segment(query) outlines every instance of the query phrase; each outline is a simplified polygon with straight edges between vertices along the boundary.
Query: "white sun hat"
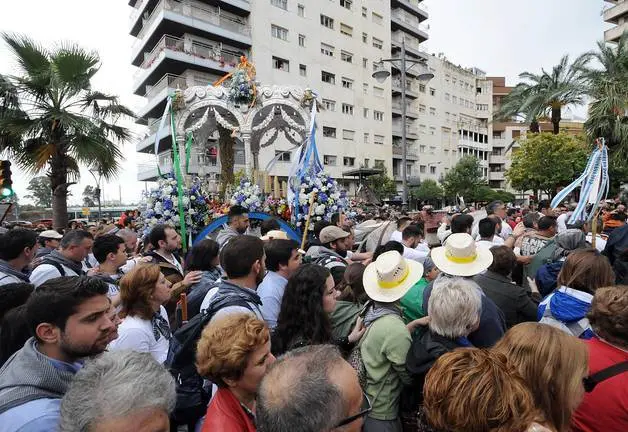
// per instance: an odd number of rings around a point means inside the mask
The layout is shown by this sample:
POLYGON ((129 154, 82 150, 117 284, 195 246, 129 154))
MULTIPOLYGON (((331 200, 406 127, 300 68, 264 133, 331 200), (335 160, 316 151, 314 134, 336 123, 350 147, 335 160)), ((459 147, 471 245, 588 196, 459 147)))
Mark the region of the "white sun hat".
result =
POLYGON ((489 249, 485 248, 477 248, 476 243, 470 234, 464 233, 451 234, 447 239, 444 246, 432 249, 431 253, 431 257, 434 263, 441 272, 455 276, 460 276, 467 277, 476 275, 487 269, 493 263, 493 256, 489 249))
POLYGON ((423 274, 423 265, 417 261, 404 259, 397 251, 390 251, 379 255, 376 261, 368 265, 363 274, 363 283, 365 291, 371 300, 380 302, 389 303, 395 302, 406 294, 414 284, 422 278, 423 274))

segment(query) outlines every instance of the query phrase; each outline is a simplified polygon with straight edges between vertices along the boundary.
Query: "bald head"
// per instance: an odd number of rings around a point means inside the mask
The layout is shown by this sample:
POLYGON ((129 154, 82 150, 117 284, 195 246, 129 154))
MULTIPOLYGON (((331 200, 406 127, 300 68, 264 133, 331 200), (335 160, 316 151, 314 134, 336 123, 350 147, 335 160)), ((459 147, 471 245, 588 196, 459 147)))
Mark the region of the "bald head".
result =
POLYGON ((354 413, 356 403, 358 411, 362 400, 362 395, 355 372, 341 356, 337 348, 330 345, 313 345, 291 351, 277 361, 269 370, 262 381, 258 393, 256 412, 257 430, 261 432, 291 432, 295 431, 324 432, 330 431, 344 418, 354 413))

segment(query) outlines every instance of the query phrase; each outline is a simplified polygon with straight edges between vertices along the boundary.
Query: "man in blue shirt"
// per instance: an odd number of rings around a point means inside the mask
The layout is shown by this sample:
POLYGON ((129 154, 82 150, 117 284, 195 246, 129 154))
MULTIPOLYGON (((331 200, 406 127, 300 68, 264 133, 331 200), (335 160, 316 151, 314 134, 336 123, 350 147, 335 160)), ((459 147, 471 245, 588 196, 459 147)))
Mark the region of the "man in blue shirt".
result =
POLYGON ((300 265, 302 257, 299 248, 299 244, 293 240, 275 239, 277 240, 271 240, 265 245, 266 267, 269 270, 261 284, 257 287, 257 292, 261 299, 262 303, 261 310, 265 321, 271 329, 276 327, 278 317, 285 288, 289 278, 300 265))
POLYGON ((74 375, 81 368, 83 359, 103 352, 110 341, 117 336, 116 327, 112 320, 111 303, 107 296, 108 286, 104 281, 84 276, 76 276, 50 279, 40 286, 31 296, 26 304, 26 319, 34 336, 6 362, 0 371, 0 432, 38 432, 57 430, 61 398, 65 393, 74 375))

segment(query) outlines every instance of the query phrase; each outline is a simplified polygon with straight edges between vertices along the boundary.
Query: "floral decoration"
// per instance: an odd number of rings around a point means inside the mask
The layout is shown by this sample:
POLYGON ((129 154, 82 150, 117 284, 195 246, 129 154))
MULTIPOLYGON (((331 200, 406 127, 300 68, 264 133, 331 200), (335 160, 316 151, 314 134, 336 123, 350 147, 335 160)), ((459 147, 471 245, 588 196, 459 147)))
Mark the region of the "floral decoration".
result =
POLYGON ((298 198, 299 208, 298 214, 294 222, 296 226, 300 228, 304 225, 309 211, 310 199, 312 192, 317 193, 313 205, 309 230, 313 230, 316 222, 322 220, 330 221, 333 213, 344 212, 349 203, 345 192, 341 190, 336 180, 335 180, 323 171, 315 175, 305 175, 302 179, 298 198))
POLYGON ((243 177, 238 185, 233 192, 230 201, 230 205, 239 205, 245 208, 251 212, 255 212, 262 211, 263 207, 262 201, 260 197, 261 191, 258 185, 250 181, 247 177, 243 177))

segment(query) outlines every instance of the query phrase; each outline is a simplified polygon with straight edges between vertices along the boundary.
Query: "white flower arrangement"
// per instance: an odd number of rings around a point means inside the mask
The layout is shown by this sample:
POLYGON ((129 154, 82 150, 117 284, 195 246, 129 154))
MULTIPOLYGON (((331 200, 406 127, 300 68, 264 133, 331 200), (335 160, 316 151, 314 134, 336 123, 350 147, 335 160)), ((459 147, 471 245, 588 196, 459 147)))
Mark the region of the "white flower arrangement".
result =
MULTIPOLYGON (((348 206, 348 200, 344 191, 341 191, 337 181, 324 172, 314 175, 307 175, 303 177, 300 187, 298 198, 299 208, 298 214, 293 222, 299 228, 304 225, 309 211, 309 205, 311 194, 316 193, 313 205, 312 218, 308 229, 313 231, 315 222, 322 220, 330 221, 333 214, 345 210, 348 206)), ((293 220, 295 213, 293 211, 293 220)))
POLYGON ((258 185, 251 182, 247 177, 240 179, 240 183, 233 193, 230 200, 230 205, 239 205, 251 212, 258 212, 263 210, 263 203, 260 197, 261 191, 258 185))

